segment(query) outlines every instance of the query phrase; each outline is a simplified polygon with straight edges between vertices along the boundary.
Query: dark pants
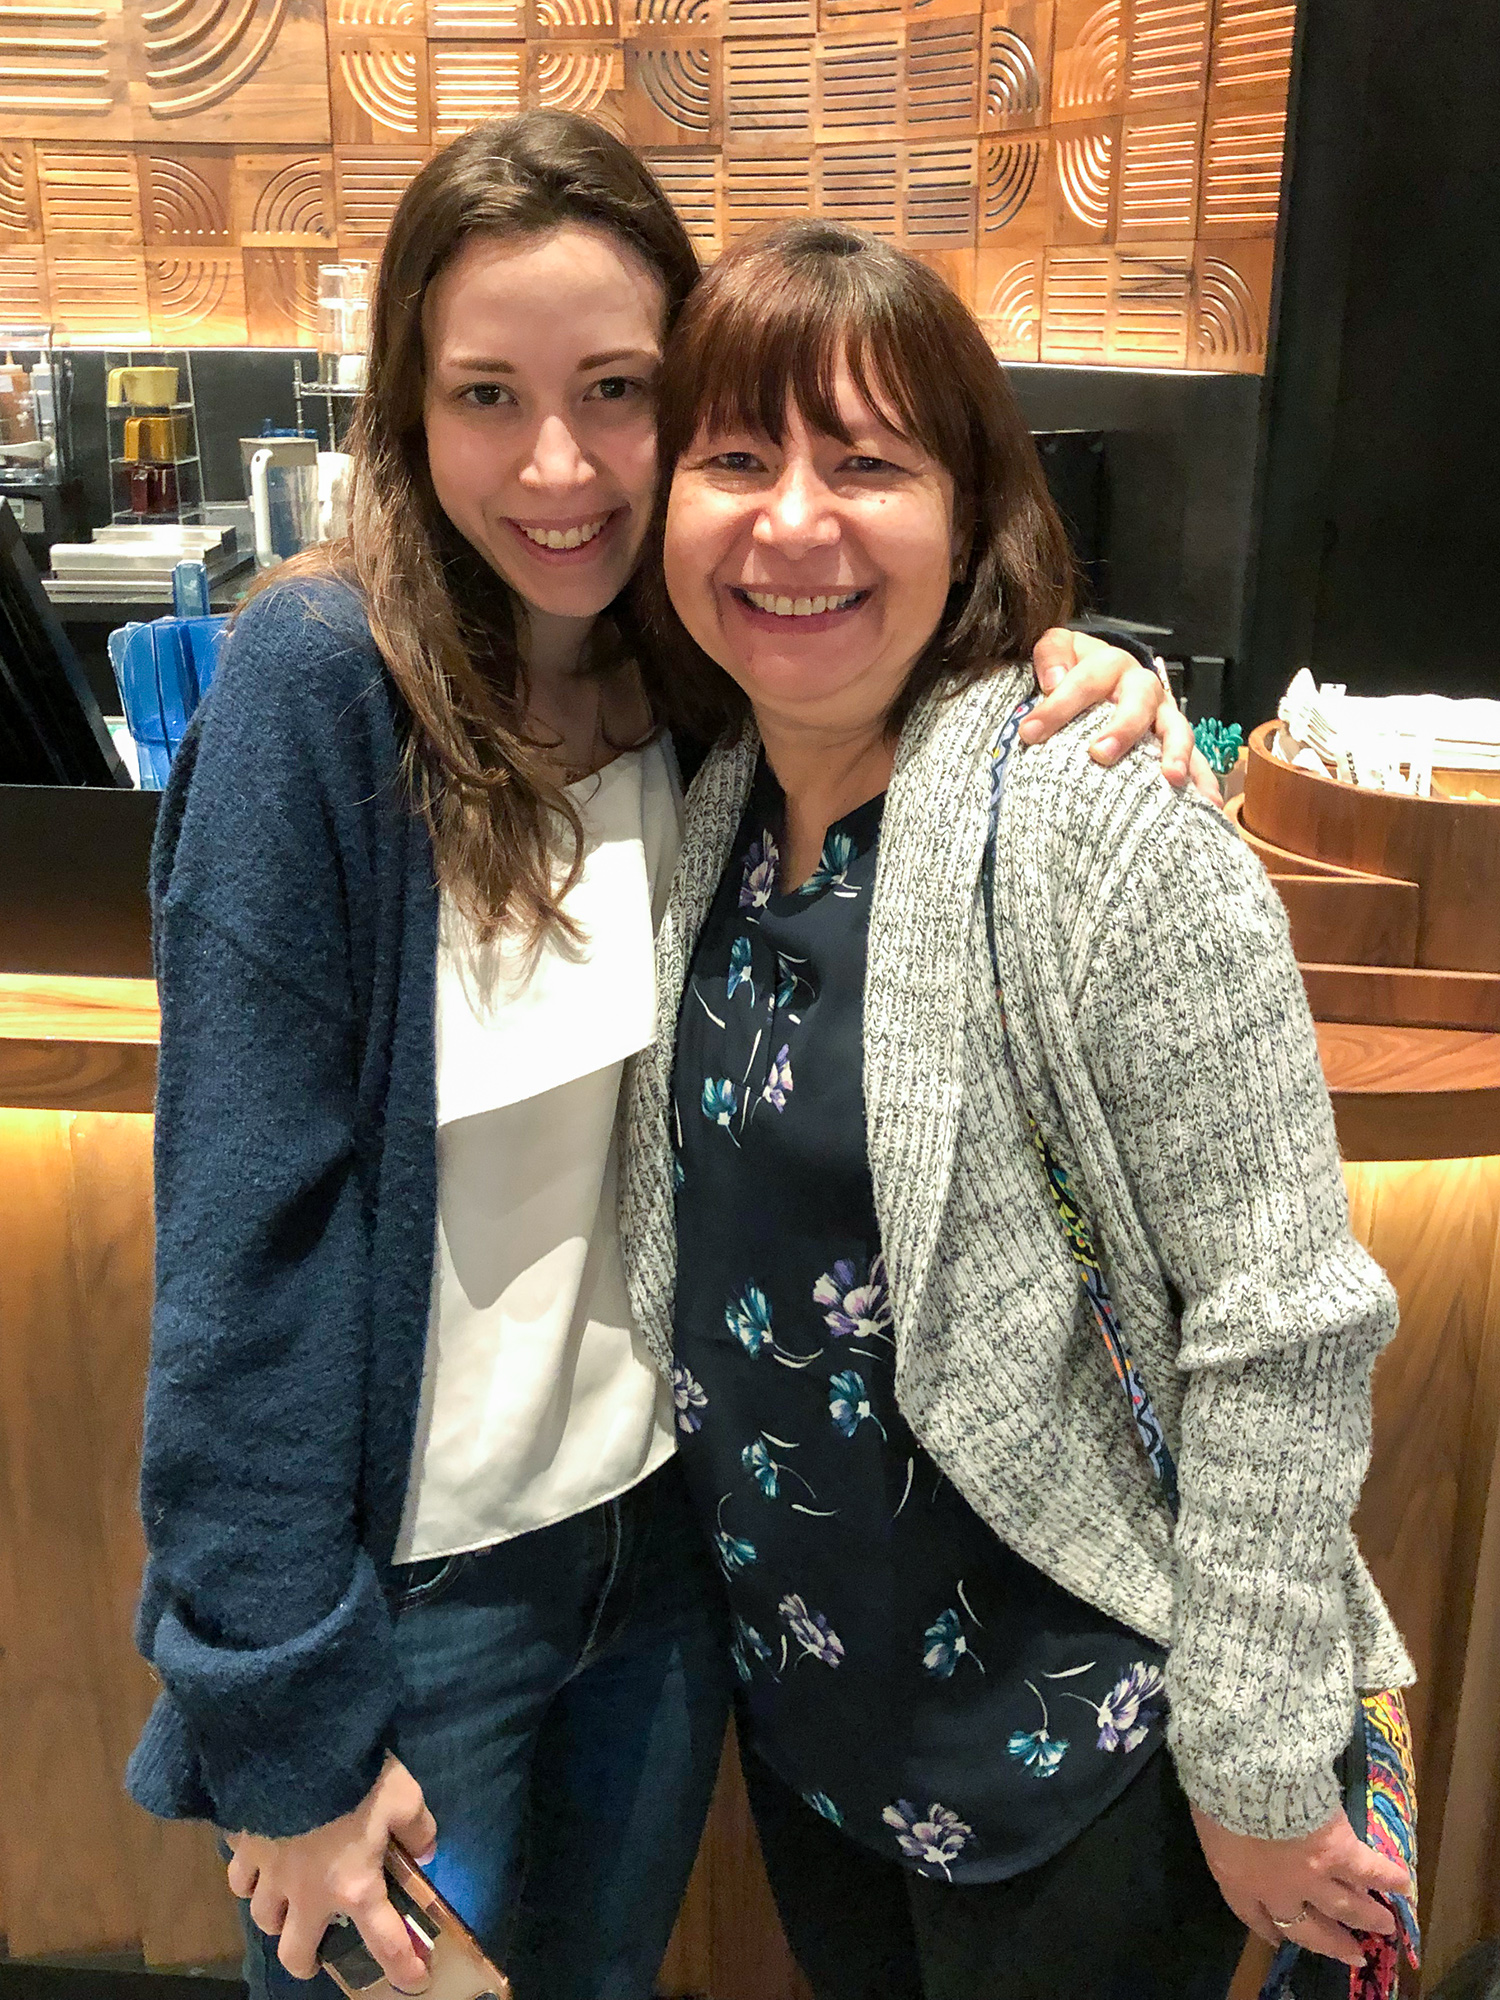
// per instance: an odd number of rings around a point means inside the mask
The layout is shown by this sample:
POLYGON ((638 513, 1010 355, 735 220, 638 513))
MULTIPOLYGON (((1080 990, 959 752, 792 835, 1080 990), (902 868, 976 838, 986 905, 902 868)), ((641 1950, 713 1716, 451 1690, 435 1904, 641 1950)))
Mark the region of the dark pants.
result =
POLYGON ((747 1785, 774 1896, 792 1949, 820 2000, 1224 2000, 1242 1951, 1246 1930, 1227 1907, 1208 1869, 1168 1753, 1160 1750, 1123 1794, 1085 1832, 1051 1860, 1008 1881, 953 1886, 916 1875, 848 1838, 806 1805, 752 1753, 744 1758, 747 1785))

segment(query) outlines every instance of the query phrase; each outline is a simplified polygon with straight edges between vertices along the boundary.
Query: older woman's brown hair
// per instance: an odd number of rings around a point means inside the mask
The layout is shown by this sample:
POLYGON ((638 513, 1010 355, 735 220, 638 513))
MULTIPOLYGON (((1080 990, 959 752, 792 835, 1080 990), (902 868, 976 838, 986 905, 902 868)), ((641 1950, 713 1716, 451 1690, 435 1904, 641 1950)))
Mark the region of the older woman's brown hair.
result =
MULTIPOLYGON (((568 925, 558 908, 581 866, 582 826, 541 745, 524 728, 526 690, 512 594, 442 513, 428 469, 424 423, 423 305, 430 286, 471 238, 540 236, 571 222, 604 230, 660 279, 666 332, 698 278, 698 263, 687 233, 648 170, 622 142, 588 119, 567 112, 535 111, 478 126, 434 157, 412 181, 398 207, 382 256, 373 307, 368 383, 352 430, 354 482, 349 539, 327 552, 315 551, 274 574, 334 569, 361 591, 372 632, 409 715, 404 774, 432 834, 437 875, 485 936, 508 923, 522 935, 568 925), (573 834, 573 863, 558 880, 556 835, 560 826, 573 834)), ((636 635, 627 603, 617 603, 592 634, 592 666, 606 674, 632 657, 636 635)))
MULTIPOLYGON (((836 408, 836 377, 845 362, 862 397, 891 427, 936 458, 954 481, 955 521, 965 557, 932 640, 915 663, 889 720, 897 730, 927 690, 945 684, 955 691, 1006 662, 1029 657, 1042 632, 1066 619, 1072 606, 1073 561, 1031 438, 1002 370, 972 315, 941 278, 915 258, 872 236, 842 224, 804 220, 734 248, 701 282, 679 317, 664 360, 659 393, 659 439, 664 481, 701 431, 747 430, 781 444, 790 405, 814 428, 852 444, 836 408)), ((746 712, 744 694, 688 637, 671 609, 661 578, 662 502, 641 584, 653 642, 663 653, 677 712, 706 735, 746 712)))

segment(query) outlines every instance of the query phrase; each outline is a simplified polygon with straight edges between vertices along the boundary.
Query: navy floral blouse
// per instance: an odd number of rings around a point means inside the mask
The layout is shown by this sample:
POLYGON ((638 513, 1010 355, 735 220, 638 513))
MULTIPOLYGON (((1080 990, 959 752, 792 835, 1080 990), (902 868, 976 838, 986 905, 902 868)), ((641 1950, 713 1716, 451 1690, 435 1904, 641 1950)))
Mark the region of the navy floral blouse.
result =
POLYGON ((1067 1844, 1122 1791, 1163 1740, 1162 1651, 1053 1583, 1000 1542, 918 1445, 895 1405, 893 1322, 866 1151, 862 1073, 862 1024, 867 928, 883 800, 872 800, 829 829, 819 866, 800 889, 782 894, 778 882, 782 794, 763 759, 730 862, 698 944, 679 1022, 674 1078, 678 1244, 674 1390, 684 1469, 730 1590, 743 1739, 816 1810, 855 1839, 921 1873, 954 1882, 1000 1879, 1037 1865, 1067 1844))

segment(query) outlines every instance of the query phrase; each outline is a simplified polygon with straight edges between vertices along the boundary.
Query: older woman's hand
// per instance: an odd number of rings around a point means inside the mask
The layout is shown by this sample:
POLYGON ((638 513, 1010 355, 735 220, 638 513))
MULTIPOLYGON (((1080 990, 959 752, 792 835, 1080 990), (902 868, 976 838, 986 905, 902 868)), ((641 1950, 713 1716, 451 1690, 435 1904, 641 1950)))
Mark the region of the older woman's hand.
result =
POLYGON ((1194 1806, 1193 1818, 1207 1862, 1230 1908, 1252 1931, 1276 1945, 1285 1939, 1351 1966, 1360 1966, 1365 1958, 1355 1932, 1392 1935, 1397 1920, 1375 1894, 1408 1894, 1412 1888, 1405 1868, 1361 1842, 1342 1810, 1320 1830, 1296 1840, 1261 1839, 1234 1833, 1194 1806))
POLYGON ((1216 806, 1223 800, 1213 772, 1195 745, 1192 728, 1158 678, 1121 649, 1088 634, 1053 627, 1038 642, 1032 661, 1044 697, 1020 729, 1025 741, 1041 741, 1102 700, 1113 700, 1115 707, 1105 729, 1091 747, 1091 756, 1105 765, 1112 764, 1153 730, 1160 741, 1163 773, 1174 786, 1190 781, 1198 792, 1216 806))

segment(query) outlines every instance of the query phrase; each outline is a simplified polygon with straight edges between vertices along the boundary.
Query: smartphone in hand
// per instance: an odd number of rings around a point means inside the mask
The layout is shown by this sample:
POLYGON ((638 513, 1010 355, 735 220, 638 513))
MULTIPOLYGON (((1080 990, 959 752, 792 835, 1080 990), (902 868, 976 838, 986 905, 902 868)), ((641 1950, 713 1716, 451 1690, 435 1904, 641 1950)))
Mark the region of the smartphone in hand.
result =
MULTIPOLYGON (((391 1902, 410 1932, 420 1955, 427 1961, 429 1980, 422 2000, 511 2000, 509 1981, 488 1959, 475 1939, 399 1845, 391 1841, 385 1860, 386 1889, 391 1902)), ((319 1947, 319 1963, 350 2000, 399 2000, 400 1991, 388 1981, 351 1920, 341 1917, 327 1928, 319 1947)))

